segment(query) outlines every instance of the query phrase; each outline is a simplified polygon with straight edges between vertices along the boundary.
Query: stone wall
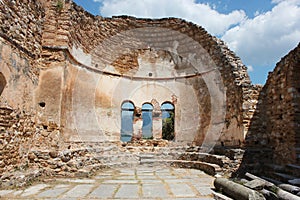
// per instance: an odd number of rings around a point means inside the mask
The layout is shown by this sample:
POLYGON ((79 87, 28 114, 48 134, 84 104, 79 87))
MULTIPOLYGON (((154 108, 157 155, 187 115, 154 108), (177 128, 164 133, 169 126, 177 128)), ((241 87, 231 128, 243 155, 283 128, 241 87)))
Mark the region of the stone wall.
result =
MULTIPOLYGON (((52 1, 47 1, 44 3, 45 11, 45 19, 43 25, 42 43, 44 47, 54 47, 67 48, 69 39, 68 40, 69 35, 69 31, 68 31, 71 24, 70 21, 70 14, 72 14, 68 11, 70 6, 70 5, 69 1, 61 0, 58 1, 54 0, 50 0, 52 1)), ((43 53, 44 58, 46 56, 47 58, 47 54, 43 53)))
POLYGON ((13 43, 19 48, 26 52, 30 57, 38 58, 42 50, 41 45, 42 40, 43 20, 45 14, 44 9, 40 1, 32 0, 22 0, 14 1, 8 0, 4 0, 0 2, 0 24, 1 22, 0 36, 13 43))
MULTIPOLYGON (((203 28, 180 19, 170 18, 157 20, 145 19, 138 19, 128 16, 109 18, 105 18, 91 15, 70 1, 53 1, 34 1, 3 2, 4 6, 1 13, 2 21, 9 22, 2 29, 3 37, 27 56, 28 69, 33 76, 29 75, 28 79, 34 79, 33 86, 27 86, 31 90, 23 93, 29 96, 35 96, 26 103, 17 102, 18 105, 26 105, 37 112, 37 123, 47 126, 52 123, 63 127, 67 138, 70 131, 77 134, 72 123, 78 123, 73 120, 74 116, 79 115, 78 105, 74 105, 74 87, 83 87, 84 85, 78 86, 76 80, 80 80, 79 72, 87 70, 90 75, 89 80, 94 76, 103 76, 113 77, 109 83, 104 81, 108 85, 115 85, 119 81, 120 86, 122 81, 132 80, 136 82, 167 84, 171 88, 179 90, 162 99, 160 103, 168 101, 172 102, 177 94, 176 116, 175 129, 178 134, 177 140, 200 144, 204 141, 207 135, 221 134, 221 136, 212 136, 214 141, 220 137, 219 141, 226 145, 238 145, 244 140, 243 113, 247 112, 243 107, 243 102, 247 101, 246 88, 250 87, 250 81, 245 67, 240 60, 222 41, 209 35, 203 28), (195 93, 195 103, 190 103, 181 97, 195 93), (218 113, 216 104, 222 107, 222 103, 226 104, 224 112, 218 113), (218 130, 210 128, 219 124, 227 124, 218 130), (125 43, 120 46, 121 52, 116 51, 121 38, 125 43), (185 127, 189 127, 186 131, 196 131, 189 135, 182 131, 185 127), (192 87, 189 94, 183 92, 188 87, 192 87), (23 33, 9 29, 13 27, 20 29, 23 33), (180 132, 187 137, 179 139, 180 132), (163 65, 168 65, 175 69, 168 69, 163 65), (23 20, 20 13, 28 16, 23 20), (22 34, 26 36, 26 41, 21 38, 22 34), (196 63, 202 66, 192 66, 196 63)), ((101 116, 99 119, 95 118, 92 126, 104 119, 113 112, 106 104, 112 102, 111 106, 118 112, 120 105, 120 101, 129 99, 121 99, 116 102, 110 91, 98 85, 96 95, 101 99, 86 104, 98 105, 97 116, 101 116)), ((106 139, 118 140, 119 128, 111 133, 107 127, 106 139)), ((114 116, 106 120, 110 121, 115 120, 119 121, 119 112, 114 116)), ((2 98, 6 98, 12 89, 5 89, 2 98)), ((25 88, 16 89, 8 84, 7 88, 14 88, 18 93, 25 88)), ((140 103, 153 101, 149 98, 140 103)), ((80 110, 81 113, 88 110, 80 110)), ((8 76, 6 71, 4 77, 8 76)))
POLYGON ((246 169, 252 172, 266 174, 273 170, 271 166, 282 166, 281 169, 283 169, 289 164, 299 164, 300 130, 299 109, 300 111, 300 92, 299 88, 300 84, 299 78, 300 72, 300 43, 296 48, 278 62, 273 72, 270 72, 266 83, 259 93, 257 107, 253 116, 246 139, 246 150, 241 170, 242 171, 246 169))
MULTIPOLYGON (((123 101, 132 99, 138 108, 144 103, 155 102, 160 105, 165 102, 171 102, 175 108, 175 124, 176 140, 169 145, 182 146, 207 143, 211 147, 216 144, 228 146, 241 145, 253 114, 260 88, 251 85, 246 68, 238 57, 220 40, 210 35, 201 27, 181 19, 172 18, 158 19, 141 19, 125 16, 106 18, 91 15, 71 1, 58 1, 28 0, 12 1, 4 0, 0 2, 1 7, 0 20, 2 24, 0 32, 0 107, 2 124, 0 136, 1 142, 0 147, 3 161, 0 165, 1 173, 16 169, 36 168, 50 174, 69 175, 78 171, 84 165, 101 165, 101 157, 95 160, 89 151, 89 142, 99 142, 107 152, 120 153, 120 107, 123 101), (76 144, 84 146, 78 150, 76 144)), ((99 143, 93 143, 93 151, 98 151, 95 146, 99 143)), ((0 180, 9 179, 5 173, 0 180)))
POLYGON ((247 135, 248 134, 252 119, 256 111, 258 112, 257 110, 257 106, 259 99, 261 91, 263 87, 262 85, 252 85, 249 87, 243 88, 244 92, 243 113, 244 134, 245 139, 247 135))
MULTIPOLYGON (((183 73, 187 76, 200 76, 204 85, 209 85, 210 78, 205 77, 205 72, 210 76, 215 76, 217 71, 221 77, 219 79, 225 92, 224 98, 226 102, 225 118, 226 126, 222 131, 220 141, 226 145, 239 145, 244 139, 243 113, 249 112, 243 109, 243 102, 247 102, 247 96, 245 92, 251 83, 247 73, 246 68, 235 54, 227 48, 223 42, 216 38, 209 35, 203 28, 180 19, 170 18, 157 20, 145 19, 139 19, 125 16, 121 17, 105 18, 91 15, 73 3, 66 1, 61 10, 57 9, 56 1, 49 1, 48 7, 50 8, 46 13, 45 26, 43 36, 43 44, 44 48, 43 55, 44 61, 50 61, 44 63, 47 68, 62 64, 55 64, 55 62, 62 62, 64 58, 63 53, 57 50, 68 48, 71 57, 70 62, 77 67, 87 69, 94 73, 101 74, 107 74, 111 77, 147 81, 179 79, 183 73), (161 73, 160 69, 147 68, 153 62, 149 59, 142 69, 137 62, 141 60, 141 54, 150 50, 165 52, 171 55, 172 65, 183 66, 170 74, 161 73), (200 62, 203 66, 197 69, 186 65, 195 62, 200 62), (210 62, 201 60, 203 55, 210 58, 210 62), (180 63, 182 58, 191 63, 180 63), (200 54, 195 52, 195 44, 200 54), (151 73, 152 77, 147 76, 151 73)), ((193 139, 198 145, 202 143, 212 118, 209 114, 212 98, 207 101, 203 101, 199 98, 197 107, 201 108, 199 119, 198 135, 193 139), (204 103, 208 105, 200 105, 204 103)), ((71 81, 75 79, 70 77, 66 81, 68 87, 65 88, 63 102, 74 102, 72 95, 65 91, 73 91, 71 81)), ((197 93, 201 81, 190 81, 194 88, 197 93)), ((210 85, 207 90, 203 87, 203 93, 211 93, 210 85)), ((101 92, 105 96, 112 98, 109 94, 101 92)), ((68 117, 66 113, 62 110, 62 116, 68 117)), ((62 105, 62 109, 69 107, 68 105, 62 105)), ((170 101, 172 99, 164 99, 170 101)))

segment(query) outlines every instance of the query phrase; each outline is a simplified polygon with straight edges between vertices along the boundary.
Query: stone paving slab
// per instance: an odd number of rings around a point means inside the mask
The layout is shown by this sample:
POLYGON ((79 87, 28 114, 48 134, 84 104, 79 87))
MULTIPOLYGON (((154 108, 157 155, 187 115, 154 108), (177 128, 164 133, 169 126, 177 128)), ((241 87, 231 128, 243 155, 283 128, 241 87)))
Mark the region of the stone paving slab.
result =
POLYGON ((48 198, 53 197, 51 198, 57 197, 66 192, 66 191, 70 189, 70 185, 56 185, 54 188, 46 190, 42 192, 37 195, 39 197, 48 198))
POLYGON ((130 185, 126 184, 122 184, 118 191, 117 192, 115 196, 117 198, 122 199, 120 198, 129 199, 136 199, 140 197, 139 190, 139 186, 138 184, 130 185))
POLYGON ((77 185, 73 188, 63 195, 63 198, 74 197, 78 198, 81 197, 85 197, 91 190, 94 185, 90 184, 84 184, 80 185, 77 185))
POLYGON ((119 186, 118 185, 110 184, 111 185, 107 184, 102 184, 104 185, 101 185, 94 190, 89 196, 89 197, 94 198, 100 198, 98 197, 105 198, 109 198, 113 197, 115 193, 119 186))
POLYGON ((198 187, 197 189, 200 194, 204 196, 209 195, 213 193, 212 189, 209 187, 198 187))
POLYGON ((38 193, 43 189, 47 187, 49 187, 49 185, 45 184, 37 184, 39 185, 32 186, 24 190, 24 191, 21 195, 21 197, 24 197, 33 195, 38 193))
POLYGON ((169 184, 171 191, 176 197, 196 197, 197 195, 189 185, 185 183, 175 183, 173 184, 169 184))
POLYGON ((27 199, 46 200, 81 200, 90 199, 94 200, 109 199, 129 199, 136 200, 138 199, 153 200, 161 199, 166 200, 194 200, 192 199, 204 200, 213 199, 212 191, 211 189, 214 178, 198 170, 192 169, 185 169, 166 167, 143 167, 139 168, 129 168, 104 170, 100 172, 94 177, 88 179, 86 178, 65 178, 44 184, 40 183, 21 190, 0 190, 0 198, 8 200, 20 199, 21 200, 27 199))
POLYGON ((162 183, 163 181, 164 180, 152 179, 144 179, 140 180, 140 183, 143 184, 150 184, 153 183, 151 184, 156 183, 162 183))
POLYGON ((150 198, 162 198, 164 199, 170 197, 170 195, 168 193, 166 186, 164 184, 160 183, 161 184, 143 184, 142 189, 143 197, 150 198))

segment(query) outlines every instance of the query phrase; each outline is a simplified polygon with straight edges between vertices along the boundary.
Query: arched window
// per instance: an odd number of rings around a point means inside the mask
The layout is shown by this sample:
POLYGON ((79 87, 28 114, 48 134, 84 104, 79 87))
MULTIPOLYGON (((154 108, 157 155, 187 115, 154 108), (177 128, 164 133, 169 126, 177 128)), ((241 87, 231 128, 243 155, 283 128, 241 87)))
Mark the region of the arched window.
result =
POLYGON ((135 107, 133 103, 129 101, 126 101, 122 103, 121 110, 121 141, 126 142, 130 141, 132 137, 133 133, 133 121, 134 109, 135 107))
POLYGON ((142 107, 142 117, 143 121, 142 132, 142 137, 145 139, 151 139, 153 138, 153 134, 152 131, 153 127, 152 114, 153 108, 152 104, 148 103, 144 103, 142 107))
POLYGON ((0 95, 1 95, 6 85, 6 80, 3 74, 0 72, 0 95))
POLYGON ((174 122, 175 114, 175 108, 173 104, 168 102, 166 102, 161 105, 162 119, 162 138, 168 140, 173 140, 175 137, 175 120, 174 122))

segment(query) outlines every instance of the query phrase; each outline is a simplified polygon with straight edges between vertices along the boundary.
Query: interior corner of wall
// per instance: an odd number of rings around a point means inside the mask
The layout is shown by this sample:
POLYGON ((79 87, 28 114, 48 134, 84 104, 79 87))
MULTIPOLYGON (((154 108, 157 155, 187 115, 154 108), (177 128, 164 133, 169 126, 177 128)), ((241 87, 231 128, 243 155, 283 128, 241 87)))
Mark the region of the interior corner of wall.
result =
POLYGON ((82 49, 80 47, 76 48, 75 45, 73 45, 71 50, 71 54, 79 63, 89 66, 93 65, 92 64, 92 58, 90 54, 84 53, 82 49))

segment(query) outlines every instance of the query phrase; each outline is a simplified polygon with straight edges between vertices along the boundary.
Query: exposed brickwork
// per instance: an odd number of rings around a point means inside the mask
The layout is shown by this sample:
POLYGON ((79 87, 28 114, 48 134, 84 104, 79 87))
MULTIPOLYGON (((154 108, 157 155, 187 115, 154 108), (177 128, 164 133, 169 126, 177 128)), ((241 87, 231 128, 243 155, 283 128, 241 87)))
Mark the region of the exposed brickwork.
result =
POLYGON ((1 24, 0 35, 6 39, 9 40, 25 51, 25 52, 34 57, 38 57, 42 50, 41 46, 42 40, 42 35, 44 15, 45 15, 44 8, 40 2, 35 0, 22 0, 14 1, 8 0, 4 0, 0 2, 0 22, 1 24))
MULTIPOLYGON (((248 76, 246 68, 237 56, 231 51, 230 51, 222 41, 209 35, 204 29, 196 25, 180 19, 170 18, 157 20, 145 19, 138 19, 126 16, 122 17, 106 18, 92 16, 74 4, 70 9, 71 14, 70 39, 70 47, 74 45, 83 49, 86 53, 90 53, 94 56, 96 60, 101 57, 95 49, 106 39, 113 38, 117 34, 121 34, 125 31, 146 27, 160 28, 164 28, 164 32, 158 32, 147 35, 143 35, 143 39, 146 38, 152 41, 160 42, 164 42, 168 36, 170 41, 175 40, 184 43, 181 37, 170 32, 167 37, 164 35, 169 33, 165 30, 177 31, 185 35, 200 44, 210 56, 218 67, 222 76, 224 85, 227 90, 226 94, 227 106, 226 119, 228 127, 232 123, 237 123, 241 130, 243 129, 243 112, 248 112, 243 110, 242 105, 244 101, 247 101, 247 94, 242 92, 249 89, 251 83, 248 76)), ((234 139, 234 134, 229 138, 225 135, 221 136, 221 140, 228 145, 239 145, 238 141, 234 139)), ((129 52, 129 54, 125 54, 120 57, 130 59, 131 67, 135 66, 134 61, 136 59, 133 52, 129 52), (133 55, 132 59, 129 55, 133 55)), ((185 52, 180 53, 183 55, 192 51, 192 45, 186 44, 182 48, 185 52)), ((118 63, 118 59, 112 62, 115 66, 120 66, 124 65, 124 59, 119 59, 120 63, 118 63)), ((209 116, 202 116, 202 123, 203 127, 209 120, 209 116)), ((115 53, 107 47, 106 54, 115 53)), ((119 42, 115 40, 114 44, 119 42)), ((130 43, 135 41, 126 41, 130 43)), ((92 64, 96 66, 97 62, 92 64)), ((209 112, 201 112, 207 114, 209 112)))
POLYGON ((255 95, 258 102, 255 112, 250 124, 249 130, 246 137, 246 151, 242 168, 241 169, 264 174, 276 169, 272 169, 275 165, 279 165, 282 173, 285 169, 287 164, 300 164, 299 159, 299 149, 300 145, 299 140, 300 135, 299 128, 300 93, 299 89, 300 83, 299 79, 300 71, 300 43, 296 48, 278 62, 273 72, 270 72, 266 83, 259 94, 259 96, 255 95))
POLYGON ((255 135, 256 135, 257 140, 248 138, 250 143, 257 143, 274 150, 273 159, 276 163, 285 164, 297 161, 296 160, 296 155, 295 148, 299 148, 299 136, 299 120, 300 98, 299 88, 300 84, 299 78, 300 72, 300 44, 299 46, 292 51, 279 62, 273 72, 269 74, 267 82, 262 90, 259 100, 259 106, 255 118, 251 125, 249 137, 255 135))
POLYGON ((246 136, 250 127, 251 121, 257 109, 257 105, 259 100, 260 93, 262 89, 263 86, 261 85, 253 85, 253 86, 245 88, 243 88, 244 92, 244 96, 243 109, 244 113, 243 114, 244 132, 245 136, 246 136))
POLYGON ((65 1, 64 0, 60 0, 58 1, 46 1, 45 5, 47 9, 45 9, 45 17, 43 33, 42 38, 42 42, 43 46, 47 46, 51 47, 55 46, 58 47, 65 48, 68 46, 69 36, 69 32, 68 32, 70 25, 70 13, 68 12, 70 5, 69 3, 65 3, 65 1))

